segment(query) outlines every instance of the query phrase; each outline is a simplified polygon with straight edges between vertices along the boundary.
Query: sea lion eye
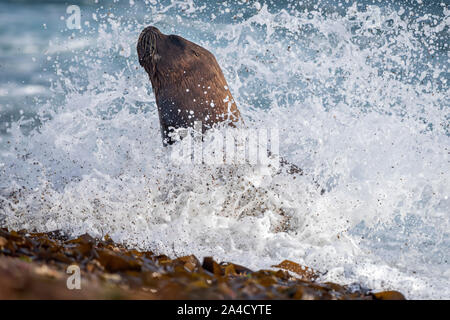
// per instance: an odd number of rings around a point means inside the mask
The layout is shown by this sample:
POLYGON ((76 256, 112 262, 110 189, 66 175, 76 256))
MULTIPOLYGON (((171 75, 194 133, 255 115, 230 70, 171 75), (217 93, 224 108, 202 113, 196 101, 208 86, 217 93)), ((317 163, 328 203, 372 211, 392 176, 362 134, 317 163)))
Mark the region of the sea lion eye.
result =
POLYGON ((180 37, 175 35, 170 35, 169 38, 173 44, 174 44, 179 47, 183 49, 185 48, 185 45, 180 37))

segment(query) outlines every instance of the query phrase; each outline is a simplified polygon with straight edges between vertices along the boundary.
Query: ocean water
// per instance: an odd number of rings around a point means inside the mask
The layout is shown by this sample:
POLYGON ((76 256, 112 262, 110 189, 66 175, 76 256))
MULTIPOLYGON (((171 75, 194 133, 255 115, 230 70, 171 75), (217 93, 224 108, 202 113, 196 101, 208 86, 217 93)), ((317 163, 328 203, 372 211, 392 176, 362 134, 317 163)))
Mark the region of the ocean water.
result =
POLYGON ((33 231, 61 230, 73 236, 87 232, 95 236, 108 235, 125 245, 175 256, 193 254, 246 265, 251 268, 268 268, 286 258, 322 271, 321 280, 360 285, 377 290, 399 290, 412 299, 450 299, 450 225, 449 30, 450 17, 449 0, 359 1, 230 1, 215 3, 208 1, 71 1, 80 7, 82 29, 68 29, 68 4, 63 1, 0 1, 0 226, 33 231), (214 52, 248 128, 277 128, 280 133, 280 155, 305 170, 306 176, 295 176, 284 173, 269 175, 251 166, 217 166, 172 164, 167 149, 162 146, 155 101, 147 75, 138 63, 135 46, 140 31, 147 25, 157 26, 162 32, 178 34, 214 52), (317 183, 327 191, 320 195, 317 183))

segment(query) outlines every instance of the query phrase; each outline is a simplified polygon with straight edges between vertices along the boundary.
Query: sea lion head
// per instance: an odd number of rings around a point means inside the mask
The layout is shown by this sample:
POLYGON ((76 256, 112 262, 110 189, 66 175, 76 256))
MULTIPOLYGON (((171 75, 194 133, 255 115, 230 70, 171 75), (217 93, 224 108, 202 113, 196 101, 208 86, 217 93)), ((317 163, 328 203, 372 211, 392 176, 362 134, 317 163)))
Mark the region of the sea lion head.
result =
POLYGON ((167 77, 167 72, 173 74, 174 69, 178 69, 181 61, 186 58, 185 53, 185 48, 189 45, 187 40, 176 35, 166 35, 160 32, 159 29, 153 26, 149 26, 142 31, 139 37, 137 45, 137 51, 140 65, 147 71, 154 87, 158 87, 163 80, 167 77))

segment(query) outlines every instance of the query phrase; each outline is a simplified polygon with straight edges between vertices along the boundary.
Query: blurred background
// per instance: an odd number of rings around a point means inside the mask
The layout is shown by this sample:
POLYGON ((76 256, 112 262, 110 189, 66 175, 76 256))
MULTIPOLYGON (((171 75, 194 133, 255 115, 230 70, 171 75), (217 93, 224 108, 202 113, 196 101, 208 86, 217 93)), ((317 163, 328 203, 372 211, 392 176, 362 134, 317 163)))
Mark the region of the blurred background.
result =
MULTIPOLYGON (((88 50, 100 46, 99 34, 111 18, 121 24, 123 29, 132 37, 136 37, 139 29, 147 23, 156 23, 168 33, 172 32, 202 42, 208 41, 209 46, 227 45, 227 41, 214 41, 214 29, 230 24, 238 25, 253 15, 266 4, 268 12, 278 12, 284 10, 295 13, 313 11, 325 16, 335 14, 345 16, 349 8, 356 4, 359 10, 364 10, 369 6, 403 11, 403 17, 408 17, 408 23, 417 22, 416 36, 433 49, 431 53, 417 59, 417 66, 408 66, 419 70, 415 73, 420 77, 421 66, 430 63, 439 63, 441 72, 438 80, 448 79, 448 20, 430 35, 427 28, 440 23, 436 18, 444 19, 444 11, 448 9, 448 0, 397 0, 388 2, 375 0, 347 1, 343 0, 299 1, 260 1, 246 0, 210 2, 206 0, 190 1, 137 1, 121 0, 50 1, 0 0, 0 134, 5 135, 9 124, 22 118, 32 120, 23 127, 35 126, 40 120, 35 117, 38 106, 48 98, 57 99, 54 103, 61 103, 60 96, 65 92, 55 92, 50 90, 57 78, 62 63, 66 64, 63 69, 69 69, 67 65, 88 50), (66 10, 71 5, 79 5, 81 16, 81 29, 68 29, 67 20, 71 15, 66 10), (432 36, 432 42, 428 41, 428 37, 432 36), (202 22, 206 26, 199 26, 202 22)), ((124 62, 112 54, 108 71, 123 67, 124 62)), ((261 107, 267 100, 258 102, 263 98, 252 97, 248 102, 261 107)), ((131 60, 137 59, 133 46, 129 53, 131 60)), ((442 81, 437 81, 437 86, 442 86, 442 81)), ((279 42, 285 30, 281 30, 279 42)))

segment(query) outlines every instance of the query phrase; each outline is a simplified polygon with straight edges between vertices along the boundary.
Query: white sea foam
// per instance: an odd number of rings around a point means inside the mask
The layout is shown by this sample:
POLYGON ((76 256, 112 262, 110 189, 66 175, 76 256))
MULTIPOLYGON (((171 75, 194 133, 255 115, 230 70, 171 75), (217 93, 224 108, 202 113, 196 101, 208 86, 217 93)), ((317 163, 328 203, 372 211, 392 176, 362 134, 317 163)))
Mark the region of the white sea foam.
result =
MULTIPOLYGON (((449 173, 448 98, 446 82, 440 76, 449 63, 436 60, 423 61, 423 56, 435 47, 421 42, 416 33, 420 21, 388 8, 370 7, 364 12, 353 5, 344 16, 328 14, 280 11, 272 12, 263 4, 247 18, 232 24, 192 22, 189 15, 176 18, 171 13, 178 5, 153 11, 161 31, 168 33, 190 30, 189 37, 214 52, 223 69, 235 98, 249 128, 278 128, 280 132, 280 152, 283 157, 303 168, 307 174, 301 177, 284 173, 269 175, 251 166, 175 164, 169 160, 169 149, 162 147, 157 111, 147 76, 138 65, 134 50, 135 42, 142 27, 155 21, 126 22, 109 17, 100 24, 97 45, 84 52, 73 61, 57 61, 59 80, 54 86, 55 93, 66 94, 65 104, 56 106, 49 103, 40 106, 40 115, 50 118, 31 134, 23 135, 19 122, 13 123, 10 132, 10 150, 4 150, 0 162, 0 222, 9 228, 45 231, 60 229, 73 235, 87 232, 97 236, 108 234, 116 241, 146 250, 153 250, 174 256, 193 254, 244 264, 252 268, 266 268, 287 258, 327 273, 321 278, 346 284, 356 282, 374 289, 397 289, 411 298, 450 298, 449 249, 449 173), (110 56, 115 58, 116 70, 106 73, 111 62, 110 56), (316 182, 327 191, 321 196, 316 182)), ((437 39, 443 22, 421 29, 430 39, 437 39)), ((196 12, 192 3, 187 10, 196 12)))

